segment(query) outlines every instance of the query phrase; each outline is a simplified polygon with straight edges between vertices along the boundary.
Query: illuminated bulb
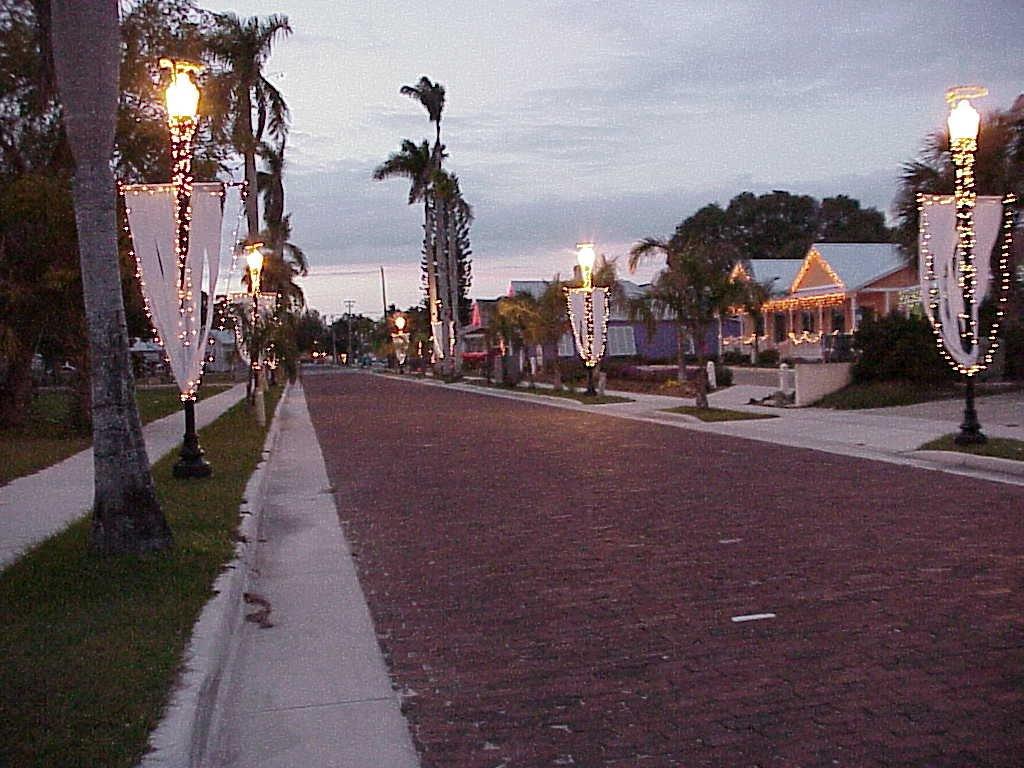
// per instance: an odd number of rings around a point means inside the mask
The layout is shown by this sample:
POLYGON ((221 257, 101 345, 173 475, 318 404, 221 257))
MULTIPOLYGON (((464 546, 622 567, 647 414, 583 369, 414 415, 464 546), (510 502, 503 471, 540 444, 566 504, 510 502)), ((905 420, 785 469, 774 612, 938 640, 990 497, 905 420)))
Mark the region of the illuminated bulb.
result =
POLYGON ((395 320, 395 326, 398 331, 401 332, 403 331, 406 325, 406 318, 403 316, 398 316, 395 320))
POLYGON ((978 135, 980 123, 980 116, 967 99, 962 99, 951 109, 948 119, 948 124, 950 139, 953 143, 963 140, 975 140, 978 135))
POLYGON ((264 258, 261 248, 262 243, 249 246, 246 249, 246 261, 248 269, 252 272, 259 273, 262 269, 264 258))
POLYGON ((200 67, 189 62, 174 61, 167 59, 161 59, 160 64, 162 68, 172 69, 171 82, 165 91, 165 102, 168 115, 170 121, 195 120, 198 113, 198 105, 200 97, 200 91, 193 81, 191 73, 200 71, 200 67))
POLYGON ((581 269, 587 272, 592 271, 596 258, 596 254, 594 244, 585 242, 577 244, 577 259, 581 269))

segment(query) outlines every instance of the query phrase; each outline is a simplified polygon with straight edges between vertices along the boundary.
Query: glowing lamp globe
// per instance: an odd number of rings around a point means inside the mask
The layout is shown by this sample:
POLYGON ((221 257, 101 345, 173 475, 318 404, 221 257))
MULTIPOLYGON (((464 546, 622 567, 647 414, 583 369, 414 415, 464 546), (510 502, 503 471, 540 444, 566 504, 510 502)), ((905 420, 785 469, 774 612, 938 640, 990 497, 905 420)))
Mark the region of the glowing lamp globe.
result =
POLYGON ((967 99, 962 99, 951 109, 948 119, 948 125, 951 142, 962 140, 975 140, 979 134, 980 116, 967 99))
POLYGON ((593 243, 581 243, 577 244, 577 256, 578 262, 582 270, 586 272, 592 271, 596 258, 595 248, 593 243))
POLYGON ((168 116, 171 120, 182 120, 186 119, 195 120, 198 113, 198 105, 200 97, 200 91, 193 81, 188 71, 174 71, 171 81, 165 92, 165 99, 168 116))
POLYGON ((260 272, 263 265, 264 257, 259 245, 255 246, 251 246, 247 249, 246 260, 247 266, 250 272, 260 272))
POLYGON ((403 331, 406 325, 406 320, 404 316, 398 316, 395 320, 395 326, 398 331, 401 332, 403 331))

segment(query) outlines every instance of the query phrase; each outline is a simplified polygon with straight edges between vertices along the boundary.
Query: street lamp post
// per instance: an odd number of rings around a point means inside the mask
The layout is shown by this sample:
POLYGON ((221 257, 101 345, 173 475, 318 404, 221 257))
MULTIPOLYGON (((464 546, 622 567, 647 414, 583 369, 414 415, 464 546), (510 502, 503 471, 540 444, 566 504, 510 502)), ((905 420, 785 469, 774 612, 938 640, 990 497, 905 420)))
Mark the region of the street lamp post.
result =
MULTIPOLYGON (((977 283, 974 248, 975 244, 974 215, 976 196, 974 177, 974 164, 980 121, 979 113, 971 106, 969 98, 986 95, 984 89, 953 89, 946 95, 951 107, 948 122, 951 151, 956 170, 954 197, 955 201, 957 238, 957 258, 959 265, 959 286, 963 299, 964 310, 960 317, 960 335, 965 352, 970 353, 979 342, 979 330, 973 313, 977 283)), ((974 386, 976 370, 972 367, 966 371, 966 385, 964 418, 954 442, 961 445, 980 444, 987 441, 978 419, 974 400, 975 390, 974 386)))
POLYGON ((246 263, 250 279, 250 289, 252 296, 252 316, 250 336, 250 362, 254 405, 257 424, 263 426, 266 422, 265 406, 261 384, 261 355, 257 342, 257 334, 259 319, 259 297, 261 278, 264 260, 261 242, 246 246, 246 263))
POLYGON ((607 289, 593 287, 593 269, 596 258, 594 243, 577 243, 577 259, 580 267, 582 282, 582 287, 568 289, 566 294, 570 318, 574 333, 577 347, 587 369, 588 381, 586 395, 597 395, 594 386, 594 370, 599 363, 604 350, 608 312, 608 302, 607 289))
POLYGON ((397 314, 394 318, 394 325, 395 331, 393 335, 393 345, 399 369, 399 374, 404 373, 404 367, 407 357, 409 342, 409 335, 405 330, 407 323, 406 317, 402 314, 397 314))
MULTIPOLYGON (((170 134, 172 155, 172 181, 175 199, 174 208, 175 253, 178 270, 178 296, 180 317, 184 318, 193 299, 191 278, 188 267, 188 257, 192 209, 192 182, 191 161, 196 130, 200 93, 192 77, 202 69, 194 63, 164 58, 160 60, 160 68, 171 69, 171 81, 165 91, 165 103, 170 134)), ((205 459, 195 427, 195 391, 181 394, 185 417, 185 432, 178 462, 171 468, 174 477, 208 477, 213 469, 205 459)), ((183 346, 191 344, 190 329, 182 324, 181 330, 183 346)))

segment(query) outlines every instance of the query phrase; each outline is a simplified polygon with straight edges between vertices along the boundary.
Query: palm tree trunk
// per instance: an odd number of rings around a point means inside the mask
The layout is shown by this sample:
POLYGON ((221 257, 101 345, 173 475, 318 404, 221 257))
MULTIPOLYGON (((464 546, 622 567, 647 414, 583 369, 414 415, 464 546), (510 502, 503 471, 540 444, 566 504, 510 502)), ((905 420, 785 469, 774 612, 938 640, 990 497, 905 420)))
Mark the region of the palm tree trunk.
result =
POLYGON ((97 0, 88 3, 71 0, 55 0, 53 7, 53 49, 58 84, 69 141, 76 163, 73 189, 92 371, 94 490, 92 545, 100 551, 110 553, 154 551, 172 545, 172 535, 157 501, 134 394, 118 261, 114 179, 111 166, 117 108, 120 47, 117 0, 97 0), (89 51, 89 66, 82 66, 83 51, 89 51))
POLYGON ((696 407, 705 409, 709 407, 707 395, 707 385, 706 362, 704 347, 704 343, 707 333, 708 328, 702 325, 697 325, 695 332, 695 349, 697 360, 697 368, 695 382, 696 391, 695 398, 695 403, 696 407))
POLYGON ((249 87, 242 91, 238 106, 240 114, 241 126, 240 131, 243 135, 244 146, 241 148, 244 160, 244 173, 246 185, 245 211, 247 223, 247 233, 250 241, 254 241, 260 229, 259 223, 256 157, 256 142, 253 136, 252 115, 252 108, 249 87))
POLYGON ((437 301, 438 291, 436 267, 433 243, 433 215, 430 194, 424 197, 424 256, 426 263, 427 281, 428 317, 431 324, 430 331, 431 340, 433 339, 434 325, 438 319, 437 301))
POLYGON ((677 379, 680 384, 684 384, 686 380, 685 365, 685 347, 686 335, 684 326, 677 322, 677 358, 678 368, 677 379))
POLYGON ((458 262, 458 254, 456 228, 456 219, 453 207, 448 211, 446 232, 448 279, 450 300, 449 304, 452 320, 453 347, 454 346, 452 363, 453 373, 457 376, 461 375, 462 369, 462 343, 460 329, 459 306, 460 288, 458 262))
POLYGON ((443 199, 435 194, 434 207, 434 255, 438 278, 438 290, 440 297, 441 344, 443 352, 442 369, 444 374, 452 374, 452 356, 450 350, 450 327, 451 313, 449 279, 446 242, 446 219, 447 207, 443 199))

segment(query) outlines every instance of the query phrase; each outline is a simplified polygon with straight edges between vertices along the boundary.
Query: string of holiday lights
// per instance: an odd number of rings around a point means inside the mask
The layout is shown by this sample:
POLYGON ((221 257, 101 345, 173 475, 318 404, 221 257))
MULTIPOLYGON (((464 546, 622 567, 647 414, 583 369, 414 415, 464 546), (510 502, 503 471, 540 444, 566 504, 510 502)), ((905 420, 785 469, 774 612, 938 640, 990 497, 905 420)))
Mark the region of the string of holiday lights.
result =
POLYGON ((600 362, 606 338, 609 314, 609 300, 607 288, 566 288, 568 311, 577 349, 586 366, 595 367, 600 362), (596 349, 594 344, 595 336, 594 299, 596 293, 602 306, 600 344, 596 349), (582 324, 577 322, 572 297, 582 294, 584 301, 582 324))
POLYGON ((924 259, 929 313, 938 351, 955 370, 968 377, 978 374, 990 365, 999 346, 998 334, 1008 297, 1010 285, 1009 254, 1012 244, 1016 196, 1011 193, 1002 198, 1002 217, 998 264, 998 284, 995 317, 982 345, 977 321, 974 317, 977 292, 977 271, 972 258, 966 277, 964 266, 960 263, 965 245, 969 243, 972 253, 976 243, 976 235, 973 228, 973 212, 977 202, 976 195, 971 198, 970 233, 960 230, 964 222, 959 206, 956 214, 957 228, 957 287, 966 294, 965 309, 970 306, 971 310, 958 313, 961 340, 971 343, 965 351, 970 352, 983 346, 983 350, 972 363, 959 362, 948 350, 944 338, 943 322, 940 310, 942 297, 935 268, 935 255, 930 245, 932 238, 929 226, 929 208, 934 205, 948 205, 955 202, 955 196, 918 193, 917 197, 921 233, 919 258, 924 259))

